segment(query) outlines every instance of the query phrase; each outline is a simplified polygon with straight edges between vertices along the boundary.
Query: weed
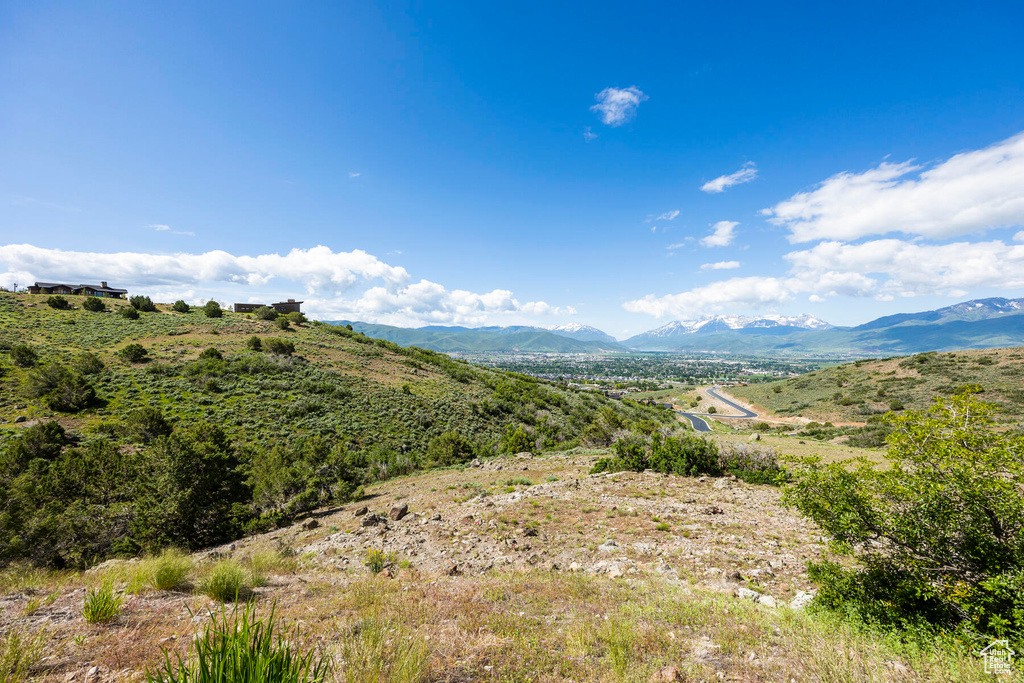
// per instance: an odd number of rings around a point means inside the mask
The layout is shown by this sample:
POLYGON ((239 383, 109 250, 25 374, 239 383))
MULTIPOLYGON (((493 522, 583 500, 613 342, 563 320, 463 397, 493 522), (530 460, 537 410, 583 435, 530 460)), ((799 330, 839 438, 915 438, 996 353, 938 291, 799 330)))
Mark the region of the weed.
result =
POLYGON ((369 549, 364 563, 368 568, 372 574, 378 574, 388 567, 396 562, 397 557, 394 552, 387 552, 377 549, 369 549))
POLYGON ((17 683, 28 680, 30 674, 41 660, 47 640, 46 634, 41 631, 32 636, 20 628, 13 628, 0 638, 0 679, 6 683, 17 683))
POLYGON ((118 617, 123 601, 123 595, 115 594, 111 585, 107 583, 99 587, 90 589, 86 594, 81 612, 86 621, 90 623, 108 623, 118 617))
POLYGON ((310 649, 304 654, 295 647, 302 637, 297 629, 280 636, 276 632, 275 608, 264 618, 257 617, 254 604, 243 607, 235 607, 229 618, 223 608, 219 616, 212 614, 213 624, 195 640, 188 659, 178 656, 174 660, 165 652, 163 666, 155 672, 147 672, 148 683, 290 683, 318 683, 327 680, 331 670, 329 658, 310 649))
POLYGON ((177 589, 184 585, 192 569, 192 559, 180 551, 170 548, 163 551, 160 556, 152 560, 151 582, 155 589, 169 591, 177 589))
POLYGON ((215 563, 209 573, 202 582, 200 586, 201 592, 213 599, 222 602, 245 599, 251 591, 250 587, 247 582, 247 572, 236 560, 226 559, 215 563))
POLYGON ((355 624, 341 644, 341 651, 344 662, 341 679, 347 683, 376 683, 380 681, 388 681, 392 683, 416 683, 426 680, 429 674, 429 650, 421 638, 405 632, 401 624, 389 622, 374 615, 355 624))

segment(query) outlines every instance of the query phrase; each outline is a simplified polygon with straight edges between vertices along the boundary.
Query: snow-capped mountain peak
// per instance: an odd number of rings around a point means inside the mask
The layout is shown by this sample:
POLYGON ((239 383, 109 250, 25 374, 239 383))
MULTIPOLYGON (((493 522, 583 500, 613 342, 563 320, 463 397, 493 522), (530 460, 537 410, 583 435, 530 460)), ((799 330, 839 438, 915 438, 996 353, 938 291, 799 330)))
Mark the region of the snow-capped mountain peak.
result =
POLYGON ((812 330, 823 330, 831 328, 830 324, 812 315, 787 316, 769 314, 760 316, 725 315, 715 316, 705 316, 695 319, 674 321, 646 333, 651 336, 662 337, 696 333, 702 331, 720 331, 756 328, 791 327, 812 330))

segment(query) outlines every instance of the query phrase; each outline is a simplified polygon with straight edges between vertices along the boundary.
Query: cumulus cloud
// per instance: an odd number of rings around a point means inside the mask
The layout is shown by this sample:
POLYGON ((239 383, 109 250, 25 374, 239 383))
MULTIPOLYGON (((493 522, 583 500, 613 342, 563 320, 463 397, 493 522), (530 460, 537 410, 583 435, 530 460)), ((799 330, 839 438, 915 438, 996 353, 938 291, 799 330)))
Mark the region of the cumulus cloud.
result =
POLYGON ((24 244, 0 246, 0 271, 0 282, 16 280, 20 283, 38 280, 90 282, 101 278, 139 293, 187 293, 191 295, 174 297, 194 300, 196 290, 202 290, 202 297, 231 298, 244 301, 255 298, 261 300, 300 288, 305 291, 307 308, 319 317, 356 317, 365 320, 407 325, 431 322, 467 324, 483 323, 491 316, 524 315, 574 315, 574 309, 557 307, 542 301, 520 302, 509 291, 497 289, 483 294, 451 289, 424 279, 414 283, 403 267, 390 265, 363 251, 335 252, 324 246, 292 250, 286 254, 234 255, 224 251, 212 251, 199 254, 180 253, 171 255, 134 252, 107 253, 62 251, 24 244), (272 286, 276 293, 266 291, 272 286))
POLYGON ((700 271, 717 270, 726 270, 739 268, 741 264, 737 261, 722 261, 718 262, 701 264, 700 271))
POLYGON ((720 193, 732 186, 749 182, 753 180, 757 177, 757 170, 756 165, 752 162, 747 162, 742 168, 731 174, 720 176, 702 185, 701 190, 707 193, 720 193))
POLYGON ((672 221, 681 214, 680 210, 673 210, 662 214, 658 216, 655 220, 663 220, 672 221))
POLYGON ((595 96, 597 103, 589 108, 598 114, 603 124, 614 127, 622 125, 634 117, 640 104, 649 98, 635 86, 621 89, 610 87, 603 90, 595 96))
POLYGON ((862 173, 843 172, 828 178, 811 191, 798 193, 788 199, 762 211, 772 223, 789 229, 789 241, 840 240, 846 241, 893 232, 942 239, 982 232, 989 229, 1024 225, 1024 132, 984 149, 961 153, 927 169, 910 161, 897 163, 885 162, 862 173))
POLYGON ((668 315, 682 317, 747 308, 765 308, 789 303, 798 295, 806 295, 810 302, 821 303, 828 297, 842 296, 890 301, 895 298, 934 295, 962 298, 974 288, 1024 289, 1024 244, 1006 244, 999 240, 974 243, 967 242, 933 245, 893 239, 881 239, 854 245, 835 241, 823 242, 810 249, 788 253, 784 258, 791 264, 785 277, 757 277, 735 278, 660 297, 652 295, 623 304, 626 310, 662 317, 668 315))
POLYGON ((735 238, 734 229, 740 223, 733 221, 718 221, 713 225, 709 234, 700 240, 700 244, 706 247, 722 247, 730 245, 735 238))

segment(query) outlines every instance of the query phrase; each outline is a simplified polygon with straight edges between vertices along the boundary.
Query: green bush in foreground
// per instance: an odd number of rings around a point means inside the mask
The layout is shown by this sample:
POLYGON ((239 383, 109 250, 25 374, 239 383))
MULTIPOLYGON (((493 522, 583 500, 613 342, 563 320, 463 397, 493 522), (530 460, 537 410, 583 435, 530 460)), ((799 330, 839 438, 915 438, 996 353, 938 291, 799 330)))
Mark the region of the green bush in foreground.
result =
POLYGON ((177 655, 174 661, 166 651, 162 668, 154 672, 146 672, 149 683, 317 683, 327 680, 330 673, 330 662, 327 657, 312 650, 302 653, 296 646, 303 639, 297 630, 278 635, 274 608, 265 618, 258 617, 253 603, 242 607, 235 607, 229 618, 222 608, 219 618, 215 613, 211 615, 213 623, 194 642, 188 658, 177 655))
POLYGON ((211 318, 221 318, 223 315, 223 311, 218 302, 210 299, 203 307, 203 311, 206 317, 211 318))
POLYGON ((74 412, 88 407, 96 398, 95 390, 82 376, 56 363, 49 363, 32 370, 28 375, 24 392, 31 398, 42 398, 50 409, 65 412, 74 412))
POLYGON ((189 305, 183 300, 179 299, 173 303, 172 308, 173 311, 179 313, 189 313, 191 309, 189 305))
POLYGON ((930 409, 886 417, 892 427, 886 469, 862 459, 856 468, 808 459, 795 484, 786 492, 784 501, 815 521, 832 538, 834 550, 855 556, 860 565, 851 569, 830 561, 810 565, 812 577, 821 585, 817 603, 882 628, 955 628, 983 643, 995 637, 1008 638, 1017 650, 1024 648, 1024 472, 1024 434, 994 429, 991 406, 966 393, 947 399, 939 398, 930 409))
POLYGON ((251 592, 248 582, 249 573, 237 562, 229 559, 217 562, 211 569, 209 573, 201 583, 200 591, 212 599, 222 602, 227 602, 246 599, 251 592))
POLYGON ((48 306, 57 310, 67 310, 71 307, 68 301, 65 297, 58 295, 48 296, 47 303, 48 306))
POLYGON ((115 619, 119 615, 124 596, 114 593, 112 586, 107 584, 98 588, 89 589, 83 602, 82 615, 88 623, 107 623, 115 619))
POLYGON ((139 319, 140 315, 138 311, 134 307, 128 306, 129 307, 124 307, 119 310, 119 315, 124 318, 131 320, 135 320, 139 319))
POLYGON ((141 312, 156 312, 157 309, 149 296, 138 295, 130 297, 129 301, 131 306, 135 309, 141 312))
MULTIPOLYGON (((117 353, 121 358, 130 363, 140 363, 147 359, 148 352, 142 345, 135 343, 131 343, 120 349, 117 353)), ((133 309, 123 309, 126 310, 135 310, 133 309)))

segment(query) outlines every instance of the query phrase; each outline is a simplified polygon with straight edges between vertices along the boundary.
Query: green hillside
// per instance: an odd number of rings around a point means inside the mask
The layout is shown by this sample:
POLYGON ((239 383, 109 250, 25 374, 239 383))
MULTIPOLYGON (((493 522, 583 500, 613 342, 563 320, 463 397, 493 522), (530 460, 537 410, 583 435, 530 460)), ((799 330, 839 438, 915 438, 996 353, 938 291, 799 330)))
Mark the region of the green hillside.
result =
POLYGON ((549 353, 582 353, 625 352, 630 351, 627 347, 613 341, 580 340, 557 334, 540 328, 523 326, 500 328, 428 327, 420 328, 405 328, 360 322, 336 321, 338 325, 349 325, 356 331, 371 337, 383 339, 407 346, 417 346, 443 352, 478 353, 506 353, 510 352, 549 353))
POLYGON ((776 414, 804 416, 822 422, 865 422, 890 410, 921 409, 927 407, 936 396, 949 396, 966 389, 981 391, 980 398, 995 405, 1004 420, 1017 422, 1024 413, 1024 389, 1020 386, 1024 373, 1024 347, 938 353, 932 352, 903 357, 860 361, 818 370, 796 377, 769 383, 730 388, 730 393, 761 406, 776 414))
POLYGON ((198 309, 179 314, 166 305, 131 320, 120 313, 129 303, 108 301, 106 312, 89 312, 81 297, 68 297, 72 310, 51 309, 46 297, 4 293, 0 300, 0 498, 9 502, 0 513, 0 562, 24 556, 49 564, 83 564, 112 553, 127 553, 171 543, 197 548, 282 523, 313 507, 350 498, 361 485, 429 466, 455 464, 493 453, 573 447, 581 442, 606 443, 614 429, 636 420, 673 421, 670 413, 563 389, 522 376, 468 365, 432 351, 405 348, 330 325, 303 323, 281 330, 278 322, 227 312, 217 319, 198 309), (133 344, 141 347, 146 357, 135 363, 126 358, 133 344))

